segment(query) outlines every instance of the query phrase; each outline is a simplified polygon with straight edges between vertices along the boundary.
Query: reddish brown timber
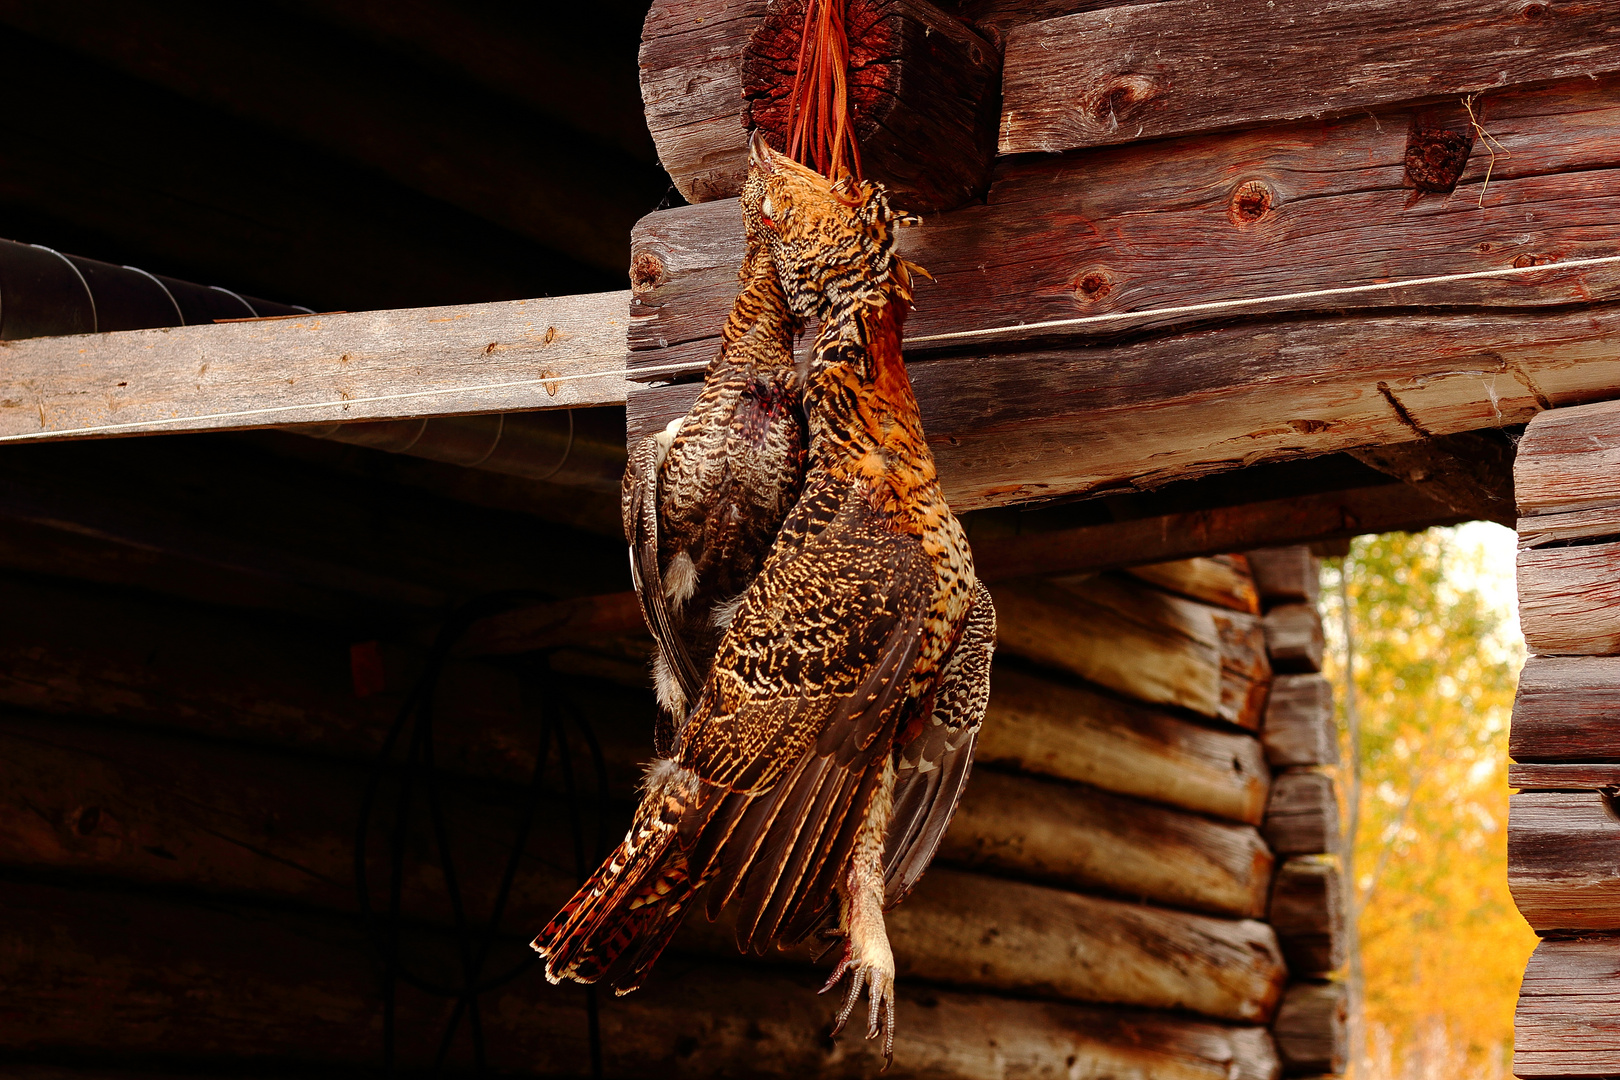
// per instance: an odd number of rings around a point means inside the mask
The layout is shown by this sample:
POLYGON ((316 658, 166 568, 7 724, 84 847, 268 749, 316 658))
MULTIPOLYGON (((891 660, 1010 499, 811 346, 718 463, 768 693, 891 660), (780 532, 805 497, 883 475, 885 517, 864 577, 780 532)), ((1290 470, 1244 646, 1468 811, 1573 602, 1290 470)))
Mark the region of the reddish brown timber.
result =
POLYGON ((1270 674, 1263 631, 1258 617, 1175 597, 1127 579, 1095 577, 1084 579, 1014 580, 996 586, 999 646, 1006 651, 1066 671, 1140 701, 1179 707, 1245 727, 1258 728, 1270 674))
POLYGON ((1320 562, 1305 545, 1298 544, 1253 550, 1247 553, 1247 558, 1254 576, 1256 587, 1264 604, 1268 607, 1280 603, 1317 603, 1320 593, 1320 562))
POLYGON ((632 639, 650 649, 642 606, 633 591, 565 600, 522 608, 484 618, 473 624, 455 649, 457 655, 468 656, 506 655, 569 645, 587 644, 607 639, 632 639))
POLYGON ((543 409, 612 404, 625 401, 625 293, 601 293, 464 306, 342 314, 0 342, 0 437, 80 438, 543 409), (566 375, 573 381, 544 381, 566 375))
POLYGON ((1133 567, 1128 571, 1132 576, 1170 592, 1195 600, 1255 615, 1260 614, 1260 603, 1253 576, 1243 555, 1229 555, 1195 558, 1133 567))
POLYGON ((1616 531, 1620 533, 1620 401, 1605 401, 1577 407, 1546 410, 1528 424, 1519 444, 1514 467, 1515 492, 1521 514, 1532 520, 1520 524, 1521 537, 1536 526, 1535 516, 1586 510, 1610 510, 1616 531))
POLYGON ((1594 764, 1575 763, 1529 764, 1509 763, 1509 786, 1527 791, 1620 790, 1620 763, 1594 764))
POLYGON ((1300 0, 1240 0, 1214 8, 1198 0, 1176 0, 1072 15, 1017 27, 1007 35, 1000 153, 1059 151, 1266 122, 1357 111, 1395 102, 1463 94, 1620 69, 1620 35, 1600 7, 1528 6, 1492 0, 1445 0, 1416 7, 1400 0, 1367 0, 1326 8, 1300 0), (1264 82, 1267 93, 1253 94, 1253 80, 1264 82))
POLYGON ((1261 739, 1269 764, 1274 768, 1337 764, 1339 760, 1338 734, 1334 720, 1332 685, 1323 676, 1316 674, 1281 674, 1274 677, 1267 703, 1261 739))
POLYGON ((1516 562, 1521 625, 1527 646, 1533 653, 1550 654, 1612 655, 1620 652, 1620 541, 1522 549, 1516 562))
POLYGON ((1320 614, 1313 603, 1279 605, 1264 616, 1264 629, 1267 648, 1272 663, 1279 671, 1296 672, 1314 672, 1320 670, 1323 656, 1324 640, 1320 614))
MULTIPOLYGON (((1620 77, 1504 93, 1489 99, 1484 121, 1512 156, 1475 154, 1453 196, 1415 192, 1406 176, 1407 138, 1418 113, 1395 112, 1117 148, 1077 156, 1003 160, 986 204, 946 213, 900 235, 902 251, 937 279, 921 285, 906 332, 913 341, 937 334, 1544 263, 1620 252, 1620 226, 1613 215, 1614 163, 1620 151, 1620 77), (1486 169, 1492 180, 1479 206, 1486 169)), ((734 204, 716 202, 656 213, 638 223, 633 233, 631 349, 681 348, 633 358, 640 365, 682 361, 699 370, 708 360, 731 302, 742 251, 741 220, 734 204)), ((1589 303, 1615 297, 1620 269, 1601 267, 1283 301, 1242 310, 1246 314, 1328 310, 1360 312, 1433 305, 1515 309, 1589 303)), ((1048 341, 1108 340, 1121 331, 1208 321, 1209 313, 1185 313, 1045 331, 1048 341)), ((1359 444, 1394 442, 1525 421, 1530 409, 1512 419, 1482 420, 1465 428, 1426 424, 1359 444)), ((973 341, 912 346, 1002 348, 1039 330, 973 341)), ((1536 394, 1508 372, 1496 392, 1507 397, 1536 394)), ((1272 423, 1310 417, 1272 403, 1272 423)), ((1333 372, 1338 362, 1322 357, 1312 373, 1333 372)), ((953 387, 975 382, 958 374, 953 387)))
POLYGON ((1569 940, 1544 940, 1538 945, 1527 965, 1515 1017, 1514 1076, 1529 1078, 1606 1078, 1620 1075, 1620 937, 1592 936, 1569 940))
POLYGON ((1348 1057, 1348 998, 1344 984, 1333 982, 1300 982, 1289 986, 1272 1029, 1286 1075, 1342 1074, 1348 1057))
MULTIPOLYGON (((968 25, 925 0, 853 0, 846 13, 850 46, 849 92, 864 174, 892 186, 902 206, 919 211, 954 208, 983 193, 995 152, 1000 51, 968 25)), ((644 25, 640 64, 647 120, 662 163, 685 198, 692 203, 736 196, 746 169, 749 129, 760 128, 777 147, 785 146, 786 97, 796 70, 804 11, 802 0, 727 0, 719 5, 680 0, 655 0, 644 25)))
POLYGON ((929 874, 908 901, 886 915, 900 975, 923 979, 1076 1000, 1165 1009, 1182 1009, 1221 1019, 1252 1022, 1269 1020, 1281 996, 1286 973, 1272 928, 1260 921, 1219 919, 939 868, 929 874))
POLYGON ((960 7, 963 16, 982 28, 1001 33, 1015 26, 1081 12, 1128 5, 1132 0, 962 0, 960 7))
POLYGON ((989 712, 976 749, 977 761, 1008 766, 1248 824, 1260 824, 1266 808, 1270 779, 1258 741, 1242 733, 1216 730, 1155 709, 1110 697, 1091 689, 1033 675, 999 664, 993 675, 989 712))
MULTIPOLYGON (((1527 792, 1511 795, 1508 836, 1509 886, 1519 910, 1538 932, 1557 930, 1620 930, 1620 822, 1612 796, 1595 791, 1577 792, 1527 792)), ((1609 766, 1610 780, 1620 773, 1620 767, 1609 766)))
POLYGON ((1514 447, 1506 437, 1493 432, 1463 432, 1458 434, 1351 451, 1352 455, 1364 463, 1413 486, 1457 511, 1475 519, 1492 521, 1512 527, 1516 521, 1513 481, 1514 447))
POLYGON ((1288 771, 1276 776, 1273 782, 1262 831, 1274 851, 1279 855, 1337 853, 1340 838, 1338 804, 1332 779, 1327 774, 1311 771, 1288 771))
MULTIPOLYGON (((348 921, 217 905, 193 906, 152 897, 0 883, 0 961, 9 975, 0 985, 0 1046, 12 1054, 97 1055, 187 1065, 250 1057, 261 1076, 283 1062, 294 1075, 310 1075, 310 1065, 372 1068, 381 1056, 382 1005, 370 939, 348 921), (253 942, 251 965, 243 965, 243 942, 253 942)), ((1273 1080, 1278 1058, 1264 1029, 1142 1013, 956 992, 902 981, 895 1058, 900 1068, 945 1080, 1000 1080, 1011 1070, 1037 1077, 1081 1069, 1094 1075, 1152 1075, 1184 1080, 1273 1080)), ((604 1075, 620 1080, 652 1074, 735 1075, 758 1073, 850 1080, 870 1077, 883 1063, 879 1047, 858 1038, 826 1040, 827 999, 816 995, 820 976, 668 957, 637 994, 600 1001, 604 1075)), ((589 1076, 590 1060, 583 991, 529 978, 484 997, 483 1024, 490 1066, 503 1072, 551 1076, 589 1076)), ((443 1028, 442 999, 426 1000, 406 987, 399 998, 399 1065, 427 1068, 443 1028)), ((421 966, 452 983, 456 970, 449 941, 410 942, 421 966)), ((464 1040, 448 1062, 452 1071, 472 1066, 464 1040)))
POLYGON ((1217 822, 1199 815, 1079 786, 979 769, 975 775, 940 850, 939 858, 953 864, 1090 891, 1101 891, 1167 906, 1237 917, 1263 918, 1273 857, 1255 827, 1217 822))
POLYGON ((1573 762, 1620 761, 1620 657, 1531 657, 1527 660, 1519 680, 1510 730, 1509 754, 1519 762, 1573 762))
POLYGON ((1347 959, 1343 877, 1335 858, 1316 856, 1297 856, 1286 860, 1279 869, 1272 890, 1267 920, 1275 930, 1291 975, 1321 975, 1338 969, 1347 959))

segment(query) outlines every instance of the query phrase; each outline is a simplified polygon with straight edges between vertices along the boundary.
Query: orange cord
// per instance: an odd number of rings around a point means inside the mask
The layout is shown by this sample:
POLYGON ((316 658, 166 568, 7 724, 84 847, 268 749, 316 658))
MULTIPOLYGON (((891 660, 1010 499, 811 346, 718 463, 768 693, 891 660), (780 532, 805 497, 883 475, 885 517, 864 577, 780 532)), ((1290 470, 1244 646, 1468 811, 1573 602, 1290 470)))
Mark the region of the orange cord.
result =
POLYGON ((859 178, 862 166, 851 120, 848 86, 849 52, 846 18, 847 0, 807 0, 795 77, 788 103, 788 155, 834 179, 847 169, 859 178))

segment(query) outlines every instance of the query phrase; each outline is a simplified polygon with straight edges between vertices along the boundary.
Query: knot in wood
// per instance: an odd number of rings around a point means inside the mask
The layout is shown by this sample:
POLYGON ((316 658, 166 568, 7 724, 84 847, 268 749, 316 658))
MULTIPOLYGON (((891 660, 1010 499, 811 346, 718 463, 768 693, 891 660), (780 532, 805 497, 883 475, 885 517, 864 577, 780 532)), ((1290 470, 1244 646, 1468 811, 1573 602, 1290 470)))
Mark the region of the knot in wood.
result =
POLYGON ((1092 93, 1083 107, 1084 112, 1095 125, 1108 130, 1118 128, 1136 109, 1159 96, 1159 88, 1154 79, 1141 75, 1127 74, 1113 77, 1092 93))
POLYGON ((1111 295, 1115 288, 1115 280, 1113 274, 1105 267, 1093 267, 1082 271, 1075 279, 1073 284, 1075 299, 1084 304, 1093 304, 1101 302, 1111 295))
POLYGON ((1553 256, 1534 254, 1521 254, 1514 259, 1513 266, 1519 268, 1551 264, 1555 261, 1553 256))
POLYGON ((1237 227, 1249 227, 1259 223, 1270 214, 1274 199, 1273 191, 1267 183, 1258 179, 1250 179, 1239 185, 1231 197, 1228 208, 1228 218, 1237 227))
POLYGON ((631 290, 638 293, 648 291, 664 281, 666 268, 661 259, 652 253, 643 251, 634 255, 630 269, 631 290))
POLYGON ((1471 154, 1473 142, 1472 133, 1452 130, 1423 130, 1412 132, 1409 136, 1405 154, 1405 169, 1407 178, 1417 190, 1447 194, 1455 189, 1471 154))
POLYGON ((1517 17, 1524 22, 1535 23, 1543 21, 1550 15, 1549 4, 1540 2, 1531 2, 1523 5, 1517 12, 1517 17))

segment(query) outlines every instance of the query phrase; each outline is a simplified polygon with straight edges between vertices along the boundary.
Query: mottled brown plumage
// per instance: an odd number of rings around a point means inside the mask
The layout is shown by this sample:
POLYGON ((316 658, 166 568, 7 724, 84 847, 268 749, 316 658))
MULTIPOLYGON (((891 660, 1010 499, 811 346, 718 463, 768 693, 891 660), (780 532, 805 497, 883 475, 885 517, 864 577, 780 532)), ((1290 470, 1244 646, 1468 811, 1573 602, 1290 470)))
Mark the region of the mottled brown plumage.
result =
POLYGON ((674 760, 655 767, 627 840, 536 941, 551 979, 605 980, 623 992, 639 984, 700 885, 708 885, 708 911, 736 904, 740 947, 761 952, 770 941, 794 942, 833 921, 846 949, 832 981, 853 974, 839 1025, 869 987, 871 1035, 884 1032, 886 1054, 893 1050, 893 967, 881 911, 910 891, 931 857, 960 796, 987 693, 995 614, 975 574, 963 531, 943 499, 900 352, 900 330, 910 302, 910 268, 893 253, 893 226, 905 222, 875 184, 836 185, 756 145, 756 157, 768 164, 761 215, 790 304, 823 320, 804 393, 810 440, 806 484, 757 577, 745 594, 689 716, 674 760))

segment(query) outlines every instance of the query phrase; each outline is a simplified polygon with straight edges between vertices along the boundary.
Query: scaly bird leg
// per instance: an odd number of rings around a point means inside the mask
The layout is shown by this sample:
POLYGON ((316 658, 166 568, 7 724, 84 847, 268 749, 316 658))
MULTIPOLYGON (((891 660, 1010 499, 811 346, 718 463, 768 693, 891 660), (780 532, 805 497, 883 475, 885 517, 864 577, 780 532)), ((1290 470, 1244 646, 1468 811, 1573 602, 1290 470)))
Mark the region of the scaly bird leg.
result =
POLYGON ((840 925, 845 944, 843 955, 821 992, 829 991, 848 973, 851 977, 845 1000, 837 1015, 832 1034, 840 1033, 859 1000, 864 987, 869 992, 868 1040, 883 1034, 884 1069, 892 1062, 895 1025, 895 965, 883 918, 884 893, 883 844, 892 806, 895 769, 891 759, 869 807, 843 880, 839 882, 840 925))

